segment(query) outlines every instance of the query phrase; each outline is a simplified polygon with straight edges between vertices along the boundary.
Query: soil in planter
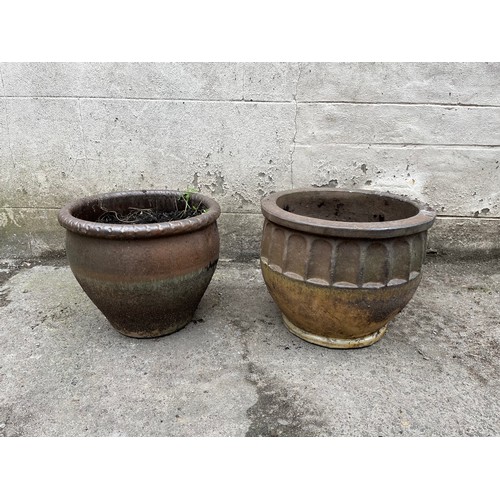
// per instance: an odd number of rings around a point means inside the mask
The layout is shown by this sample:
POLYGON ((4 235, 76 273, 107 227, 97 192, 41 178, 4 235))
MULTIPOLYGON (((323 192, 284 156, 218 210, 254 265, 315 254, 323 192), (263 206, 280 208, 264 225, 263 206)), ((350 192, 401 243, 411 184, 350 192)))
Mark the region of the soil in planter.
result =
POLYGON ((143 224, 167 222, 186 219, 192 217, 202 214, 207 210, 202 204, 196 206, 186 205, 185 200, 178 200, 177 209, 172 211, 149 208, 140 208, 130 207, 125 211, 119 211, 107 210, 99 216, 96 222, 112 224, 143 224), (184 205, 182 208, 179 208, 179 204, 184 205))

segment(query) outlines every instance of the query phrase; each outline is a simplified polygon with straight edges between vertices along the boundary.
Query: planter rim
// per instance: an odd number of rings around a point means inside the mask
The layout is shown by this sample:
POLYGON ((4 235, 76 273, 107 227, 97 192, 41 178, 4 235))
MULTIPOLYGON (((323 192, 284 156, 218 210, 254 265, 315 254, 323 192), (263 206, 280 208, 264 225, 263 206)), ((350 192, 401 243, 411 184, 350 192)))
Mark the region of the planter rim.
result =
POLYGON ((261 199, 261 210, 266 219, 283 226, 303 232, 329 236, 356 238, 387 238, 408 235, 424 231, 430 228, 434 222, 437 213, 428 205, 403 195, 398 195, 387 192, 371 190, 333 188, 299 188, 290 190, 276 192, 261 199), (307 193, 316 194, 327 193, 347 195, 351 194, 360 194, 381 197, 399 201, 410 204, 419 211, 416 215, 409 217, 395 220, 379 222, 358 222, 336 221, 300 215, 286 211, 278 206, 278 200, 282 197, 294 194, 295 193, 307 193))
POLYGON ((203 203, 208 209, 205 213, 185 219, 167 222, 142 224, 113 224, 88 221, 74 216, 74 211, 87 205, 110 203, 117 200, 128 197, 157 196, 165 196, 169 197, 180 196, 183 192, 175 190, 133 190, 129 191, 110 192, 77 199, 63 206, 58 213, 58 220, 61 226, 70 231, 79 234, 92 237, 108 239, 138 239, 153 238, 183 234, 196 231, 214 223, 220 215, 221 211, 219 204, 212 198, 199 193, 192 193, 191 197, 194 201, 203 203))

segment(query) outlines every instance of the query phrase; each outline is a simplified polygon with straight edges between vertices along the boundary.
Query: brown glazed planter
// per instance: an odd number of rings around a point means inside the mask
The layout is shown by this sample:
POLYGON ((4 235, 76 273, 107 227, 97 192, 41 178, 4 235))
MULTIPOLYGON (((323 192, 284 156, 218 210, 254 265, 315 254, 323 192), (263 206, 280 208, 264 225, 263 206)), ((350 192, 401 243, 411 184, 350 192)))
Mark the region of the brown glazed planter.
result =
POLYGON ((216 220, 220 214, 220 207, 215 200, 200 194, 191 194, 193 204, 201 203, 206 210, 203 214, 185 219, 170 222, 147 224, 110 224, 95 222, 103 212, 126 210, 130 207, 175 210, 175 201, 182 193, 175 191, 151 190, 109 193, 74 201, 61 209, 58 216, 59 223, 66 229, 66 252, 73 273, 83 289, 116 330, 127 336, 141 338, 163 336, 177 331, 190 322, 215 270, 219 254, 219 238, 216 220))
POLYGON ((309 342, 332 348, 353 348, 371 345, 384 335, 388 322, 398 314, 410 300, 420 283, 428 230, 434 222, 435 212, 429 207, 405 197, 374 191, 331 189, 318 188, 278 192, 263 199, 261 205, 265 218, 261 248, 261 268, 268 290, 283 314, 284 323, 292 333, 309 342))

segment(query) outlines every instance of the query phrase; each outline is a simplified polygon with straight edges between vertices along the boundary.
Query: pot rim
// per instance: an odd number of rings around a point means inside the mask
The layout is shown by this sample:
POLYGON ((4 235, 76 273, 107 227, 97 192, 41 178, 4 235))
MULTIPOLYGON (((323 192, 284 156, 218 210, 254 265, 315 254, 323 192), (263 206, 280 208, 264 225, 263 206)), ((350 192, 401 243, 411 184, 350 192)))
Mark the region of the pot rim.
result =
POLYGON ((59 224, 69 231, 82 235, 99 238, 110 239, 136 239, 155 238, 165 236, 170 236, 188 233, 207 227, 216 221, 221 212, 220 206, 214 199, 200 193, 192 193, 191 197, 194 201, 203 203, 208 209, 205 213, 185 219, 167 222, 142 224, 114 224, 89 221, 73 216, 74 211, 86 205, 91 205, 97 203, 102 204, 126 197, 140 196, 181 196, 185 193, 177 190, 132 190, 128 191, 110 192, 77 199, 63 206, 58 213, 59 224))
POLYGON ((424 231, 430 228, 433 224, 437 213, 429 206, 418 200, 412 199, 406 196, 393 194, 387 191, 333 188, 298 188, 290 190, 275 192, 261 199, 261 210, 266 219, 283 226, 303 232, 329 236, 360 238, 387 238, 408 235, 424 231), (410 204, 418 210, 417 214, 411 217, 388 221, 378 222, 358 222, 336 221, 304 216, 289 212, 279 207, 277 202, 280 198, 295 193, 312 193, 316 194, 323 193, 362 194, 382 197, 400 201, 410 204))

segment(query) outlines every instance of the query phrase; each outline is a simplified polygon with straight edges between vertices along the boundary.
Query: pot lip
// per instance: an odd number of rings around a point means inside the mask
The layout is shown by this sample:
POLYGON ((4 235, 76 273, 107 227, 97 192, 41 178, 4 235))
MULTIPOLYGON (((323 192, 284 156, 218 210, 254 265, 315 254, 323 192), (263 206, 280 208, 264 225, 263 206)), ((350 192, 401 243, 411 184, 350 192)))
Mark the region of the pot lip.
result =
POLYGON ((99 238, 110 239, 137 239, 154 238, 189 233, 206 227, 215 222, 220 215, 221 211, 219 204, 211 197, 198 193, 192 193, 192 199, 205 205, 208 209, 205 213, 185 219, 169 222, 142 224, 113 224, 88 221, 74 216, 73 211, 87 204, 112 202, 117 199, 133 196, 181 196, 183 192, 176 190, 142 190, 120 191, 98 194, 73 200, 62 207, 58 214, 58 223, 69 231, 82 235, 99 238))
POLYGON ((418 200, 402 195, 397 195, 386 191, 334 188, 298 188, 296 189, 275 192, 261 199, 261 209, 265 218, 277 224, 299 231, 327 236, 334 236, 358 238, 385 238, 408 235, 424 231, 430 228, 433 224, 437 213, 428 205, 418 200), (277 203, 281 197, 291 195, 297 193, 308 193, 315 194, 324 193, 361 194, 379 196, 408 203, 418 209, 418 213, 411 217, 391 221, 377 222, 357 222, 335 221, 293 214, 279 207, 277 203))

